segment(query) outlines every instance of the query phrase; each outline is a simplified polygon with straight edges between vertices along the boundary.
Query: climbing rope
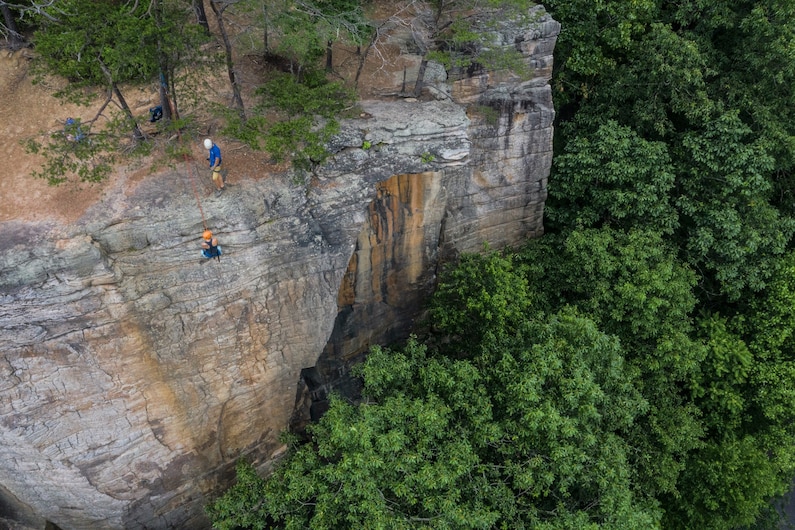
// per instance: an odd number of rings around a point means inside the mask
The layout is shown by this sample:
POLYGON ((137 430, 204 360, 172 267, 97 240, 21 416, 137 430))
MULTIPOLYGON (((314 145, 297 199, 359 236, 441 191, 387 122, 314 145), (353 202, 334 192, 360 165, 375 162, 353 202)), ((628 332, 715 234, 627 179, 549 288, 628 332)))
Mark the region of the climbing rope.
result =
MULTIPOLYGON (((191 161, 189 156, 188 151, 185 147, 185 143, 181 134, 181 131, 178 127, 177 131, 177 135, 180 145, 183 149, 183 159, 185 163, 186 170, 196 202, 199 211, 201 216, 203 229, 206 233, 209 230, 204 212, 199 195, 196 183, 196 177, 195 173, 199 173, 195 166, 191 161)), ((220 264, 220 251, 216 249, 216 255, 209 258, 210 259, 215 258, 220 264)))
MULTIPOLYGON (((208 228, 198 192, 194 175, 195 167, 191 163, 187 151, 183 155, 186 167, 186 171, 188 175, 201 217, 203 229, 207 230, 208 228)), ((181 132, 178 128, 177 132, 180 144, 184 149, 184 143, 181 136, 181 132)))
MULTIPOLYGON (((181 129, 177 127, 177 134, 180 146, 183 148, 183 157, 186 167, 186 171, 191 182, 191 185, 201 217, 202 221, 203 230, 208 230, 208 227, 197 189, 192 169, 195 170, 195 166, 192 166, 181 133, 181 129)), ((169 116, 173 116, 174 114, 171 110, 171 98, 168 92, 168 87, 162 70, 160 73, 160 88, 161 94, 165 96, 165 100, 169 110, 169 116)))
MULTIPOLYGON (((224 300, 223 309, 229 320, 233 324, 234 330, 233 334, 234 338, 234 344, 230 349, 236 352, 241 351, 240 341, 241 337, 240 328, 247 325, 250 337, 252 334, 250 321, 246 322, 250 310, 248 306, 240 308, 240 315, 236 318, 231 309, 236 300, 231 299, 229 291, 228 280, 221 272, 220 267, 213 266, 217 281, 221 289, 221 295, 224 300)), ((205 231, 209 230, 201 203, 196 182, 198 171, 195 165, 191 161, 186 151, 183 156, 194 196, 201 215, 203 228, 205 231)), ((212 333, 216 352, 220 354, 223 349, 218 333, 212 333)), ((178 136, 180 144, 184 147, 183 139, 178 129, 178 136)), ((216 254, 215 258, 220 264, 220 254, 216 254)))

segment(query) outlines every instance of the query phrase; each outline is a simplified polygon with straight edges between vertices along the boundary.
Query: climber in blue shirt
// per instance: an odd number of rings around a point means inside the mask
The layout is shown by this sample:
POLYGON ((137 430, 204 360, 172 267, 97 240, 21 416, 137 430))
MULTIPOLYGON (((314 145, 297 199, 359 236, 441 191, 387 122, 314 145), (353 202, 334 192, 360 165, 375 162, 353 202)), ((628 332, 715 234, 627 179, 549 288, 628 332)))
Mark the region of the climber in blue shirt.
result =
POLYGON ((219 147, 213 143, 211 139, 208 138, 204 140, 204 146, 209 152, 209 158, 208 156, 209 166, 212 171, 212 179, 218 192, 224 191, 224 183, 221 171, 221 165, 222 161, 221 154, 219 147))

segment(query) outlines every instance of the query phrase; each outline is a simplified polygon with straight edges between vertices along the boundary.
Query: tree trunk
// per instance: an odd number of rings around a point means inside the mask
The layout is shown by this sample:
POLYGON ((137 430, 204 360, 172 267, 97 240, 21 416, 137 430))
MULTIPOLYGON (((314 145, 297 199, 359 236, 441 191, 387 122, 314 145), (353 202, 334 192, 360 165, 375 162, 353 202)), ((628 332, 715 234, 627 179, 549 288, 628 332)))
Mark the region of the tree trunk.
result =
POLYGON ((173 101, 173 115, 174 119, 179 120, 179 114, 176 89, 174 85, 174 77, 172 71, 172 75, 170 75, 169 79, 171 98, 173 101))
POLYGON ((162 8, 159 0, 153 0, 153 9, 155 24, 158 30, 157 51, 160 74, 159 94, 160 98, 160 104, 163 114, 162 118, 167 122, 171 122, 172 116, 171 107, 168 95, 168 73, 170 70, 167 54, 163 51, 162 38, 162 29, 163 25, 162 18, 162 8))
POLYGON ((26 45, 24 39, 18 30, 15 19, 8 5, 2 4, 0 7, 3 15, 4 21, 7 31, 7 37, 9 44, 11 50, 17 50, 26 45))
POLYGON ((266 2, 263 2, 263 16, 264 20, 263 27, 263 40, 264 50, 263 55, 266 59, 270 51, 269 44, 269 23, 268 10, 266 2))
POLYGON ((99 56, 97 60, 100 67, 107 80, 109 86, 112 91, 117 97, 119 104, 127 118, 132 125, 134 140, 140 141, 145 139, 145 136, 141 130, 124 97, 118 87, 110 71, 99 56))
POLYGON ((240 89, 234 67, 232 52, 232 48, 230 40, 224 24, 223 15, 226 5, 222 6, 219 10, 215 0, 210 0, 210 5, 216 17, 218 25, 224 44, 227 70, 233 93, 233 101, 234 105, 238 110, 241 119, 244 123, 246 120, 245 110, 240 89))
POLYGON ((357 89, 360 76, 371 49, 377 41, 380 35, 380 31, 382 26, 379 26, 372 34, 369 42, 363 53, 360 52, 360 47, 357 47, 357 55, 359 55, 359 62, 356 73, 354 81, 354 88, 357 89))
POLYGON ((332 40, 327 40, 326 57, 326 62, 325 69, 327 72, 331 72, 333 68, 332 53, 332 40))
POLYGON ((172 118, 172 112, 168 90, 169 85, 168 80, 168 74, 161 70, 160 77, 159 91, 160 101, 160 106, 162 107, 163 117, 164 121, 170 122, 172 118))
POLYGON ((198 24, 203 27, 207 35, 209 35, 210 31, 203 0, 192 0, 192 6, 194 11, 196 15, 198 24))
MULTIPOLYGON (((412 39, 422 55, 422 59, 418 69, 417 77, 413 93, 414 97, 419 97, 424 87, 424 79, 428 61, 428 56, 430 49, 431 38, 423 28, 415 28, 412 24, 412 39)), ((439 11, 446 0, 439 0, 438 5, 439 11)))
POLYGON ((133 135, 135 139, 139 141, 144 140, 145 137, 133 115, 126 101, 116 83, 114 81, 112 84, 113 93, 114 92, 124 113, 133 126, 133 135))

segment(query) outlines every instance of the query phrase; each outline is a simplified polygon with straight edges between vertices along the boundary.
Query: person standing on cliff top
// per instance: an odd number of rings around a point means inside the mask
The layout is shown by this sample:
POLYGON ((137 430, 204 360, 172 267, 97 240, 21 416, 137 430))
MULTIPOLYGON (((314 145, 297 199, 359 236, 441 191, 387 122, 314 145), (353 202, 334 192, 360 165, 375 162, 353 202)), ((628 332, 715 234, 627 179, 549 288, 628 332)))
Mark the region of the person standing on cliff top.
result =
POLYGON ((220 148, 210 139, 208 138, 204 140, 204 146, 209 152, 209 156, 207 160, 209 161, 209 166, 212 172, 212 180, 216 187, 217 193, 221 192, 225 189, 224 182, 221 171, 222 158, 220 148))

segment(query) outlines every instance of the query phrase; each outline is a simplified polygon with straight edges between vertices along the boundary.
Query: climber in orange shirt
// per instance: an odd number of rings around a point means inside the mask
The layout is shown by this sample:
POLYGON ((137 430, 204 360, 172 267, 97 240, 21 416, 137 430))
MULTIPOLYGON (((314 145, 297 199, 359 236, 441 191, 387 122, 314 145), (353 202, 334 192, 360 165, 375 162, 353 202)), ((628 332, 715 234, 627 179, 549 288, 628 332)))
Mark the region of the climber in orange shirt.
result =
POLYGON ((215 238, 210 230, 205 230, 203 234, 203 240, 201 244, 203 257, 209 259, 216 258, 219 262, 222 251, 219 245, 216 236, 215 238))

